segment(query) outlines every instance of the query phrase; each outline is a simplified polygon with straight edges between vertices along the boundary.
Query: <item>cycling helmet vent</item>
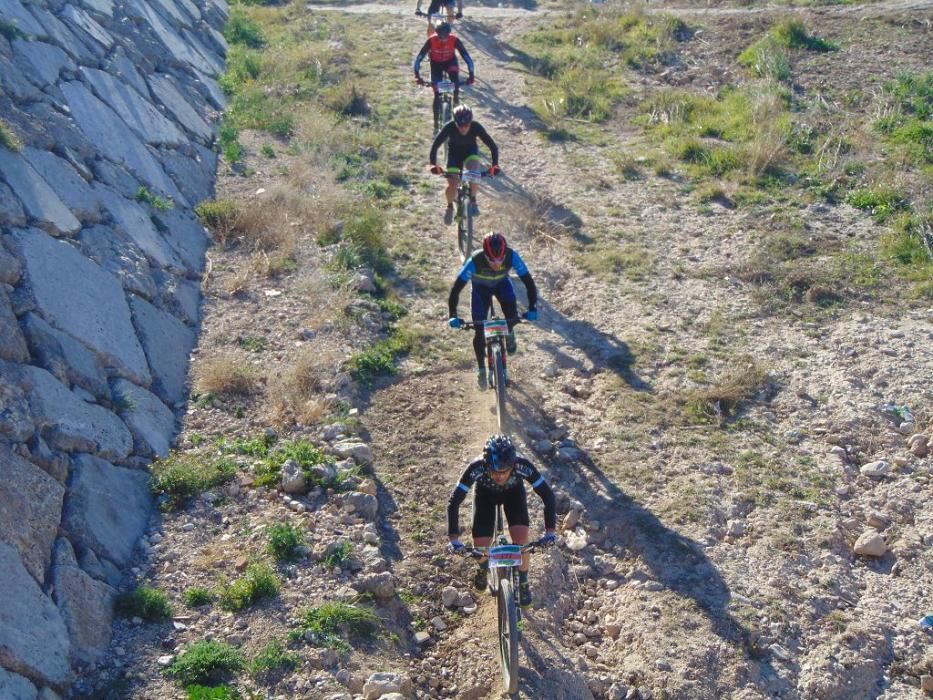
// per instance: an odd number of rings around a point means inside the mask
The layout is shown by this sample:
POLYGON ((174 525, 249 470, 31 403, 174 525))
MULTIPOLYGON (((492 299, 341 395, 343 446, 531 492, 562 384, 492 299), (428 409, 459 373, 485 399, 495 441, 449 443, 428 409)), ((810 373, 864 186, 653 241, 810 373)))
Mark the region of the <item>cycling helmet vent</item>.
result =
POLYGON ((513 466, 517 457, 515 446, 509 437, 501 434, 492 436, 485 445, 483 455, 486 466, 492 471, 497 472, 508 470, 513 466))
POLYGON ((455 108, 453 116, 457 126, 465 126, 473 121, 473 114, 471 109, 465 105, 460 105, 455 108))
POLYGON ((506 255, 507 245, 505 237, 501 233, 495 232, 491 232, 484 237, 483 242, 483 250, 487 258, 491 263, 500 264, 504 261, 506 255))

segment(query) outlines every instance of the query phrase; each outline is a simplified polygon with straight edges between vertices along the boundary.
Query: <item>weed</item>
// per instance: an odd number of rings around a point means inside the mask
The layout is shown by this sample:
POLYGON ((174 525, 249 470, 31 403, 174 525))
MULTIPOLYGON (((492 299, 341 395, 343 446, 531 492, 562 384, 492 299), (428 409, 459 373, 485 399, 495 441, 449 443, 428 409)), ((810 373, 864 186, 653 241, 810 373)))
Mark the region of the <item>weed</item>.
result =
POLYGON ((362 207, 351 213, 341 229, 332 230, 327 235, 319 237, 318 242, 322 244, 341 242, 336 257, 336 263, 341 269, 350 270, 365 266, 377 272, 388 272, 392 266, 384 241, 384 232, 386 225, 385 213, 374 207, 362 207))
POLYGON ((219 597, 219 604, 222 609, 230 611, 239 611, 252 606, 262 600, 276 596, 279 590, 279 581, 273 569, 265 563, 256 563, 249 565, 244 575, 232 583, 222 588, 219 597))
POLYGON ((613 279, 623 277, 632 281, 639 281, 645 279, 652 269, 654 264, 652 258, 645 249, 632 245, 626 245, 621 247, 599 248, 588 250, 579 256, 580 262, 585 269, 594 274, 613 279))
POLYGON ((166 500, 166 504, 171 510, 182 506, 191 498, 206 490, 230 481, 236 473, 236 465, 228 459, 204 459, 194 454, 173 453, 167 458, 154 462, 151 466, 151 487, 154 494, 166 500))
POLYGON ((234 5, 223 32, 224 36, 230 44, 240 44, 253 49, 261 48, 266 45, 266 40, 259 25, 239 8, 234 5))
POLYGON ((197 377, 196 384, 198 392, 223 395, 247 395, 253 393, 258 387, 260 380, 258 373, 253 366, 244 364, 227 357, 214 357, 206 360, 197 367, 196 373, 197 377))
POLYGON ((164 672, 186 686, 194 684, 203 685, 217 685, 230 676, 242 670, 245 665, 244 657, 238 649, 226 643, 211 640, 198 642, 187 648, 164 672))
POLYGON ((380 618, 371 610, 343 602, 327 602, 305 612, 303 618, 303 629, 311 633, 317 644, 337 648, 344 651, 350 651, 350 646, 346 639, 370 639, 374 637, 380 624, 380 618))
POLYGON ((734 415, 742 402, 753 397, 767 385, 768 373, 749 358, 745 358, 736 363, 736 367, 725 374, 722 379, 711 387, 691 392, 686 398, 686 409, 688 417, 694 422, 707 423, 714 420, 721 421, 734 415))
POLYGON ((174 203, 170 200, 154 194, 146 186, 142 186, 136 191, 135 201, 148 204, 158 211, 166 211, 174 208, 174 203))
POLYGON ((811 34, 800 20, 792 19, 787 19, 774 26, 770 33, 780 45, 790 48, 800 48, 818 52, 827 52, 839 50, 839 45, 811 34))
POLYGON ((337 85, 329 91, 325 97, 325 105, 338 114, 350 117, 361 117, 369 116, 372 110, 366 94, 360 90, 355 83, 337 85))
POLYGON ((172 611, 167 594, 160 590, 142 584, 133 590, 118 597, 116 604, 116 611, 124 617, 139 617, 148 622, 158 622, 170 619, 172 611))
POLYGON ((879 187, 875 189, 858 189, 850 192, 846 199, 846 203, 860 209, 868 211, 877 223, 883 223, 896 214, 909 208, 909 204, 901 193, 891 188, 879 187))
POLYGON ((272 145, 268 144, 263 144, 260 149, 260 153, 264 156, 271 159, 276 158, 276 154, 274 149, 272 145))
POLYGON ((267 339, 260 337, 248 336, 239 337, 238 343, 239 347, 250 352, 263 352, 267 346, 267 339))
POLYGON ((393 329, 387 338, 376 343, 368 349, 351 357, 349 364, 353 378, 362 384, 371 384, 378 376, 391 375, 396 371, 395 363, 399 357, 410 352, 413 346, 413 340, 410 334, 401 329, 393 329))
POLYGON ((184 594, 185 605, 190 608, 194 608, 209 604, 213 601, 213 594, 207 589, 200 587, 191 587, 186 590, 184 594))
POLYGON ((187 700, 240 700, 241 696, 238 690, 234 687, 225 685, 217 686, 190 685, 186 688, 187 700))
POLYGON ((294 561, 300 557, 300 548, 304 543, 304 538, 301 530, 290 523, 278 523, 271 526, 267 531, 269 540, 268 551, 280 561, 294 561))
POLYGON ((235 229, 239 215, 239 204, 232 200, 223 199, 221 200, 210 200, 202 202, 195 207, 195 212, 202 224, 211 229, 219 243, 224 244, 229 238, 235 229))
POLYGON ((338 568, 348 561, 353 551, 353 543, 347 540, 338 540, 336 543, 329 546, 322 562, 329 568, 338 568))
MULTIPOLYGON (((11 151, 18 152, 22 150, 23 144, 21 140, 6 121, 0 119, 0 146, 11 151)), ((0 28, 2 28, 3 24, 0 24, 0 28)))
POLYGON ((752 69, 758 77, 771 78, 778 81, 787 81, 790 77, 790 63, 784 47, 770 34, 745 49, 739 56, 737 60, 742 65, 752 69))
POLYGON ((259 678, 266 678, 278 672, 295 669, 300 660, 298 654, 288 651, 280 642, 271 642, 258 653, 248 665, 248 670, 251 676, 259 678))
POLYGON ((26 41, 30 39, 29 35, 21 30, 16 24, 0 18, 0 35, 7 39, 7 41, 11 42, 18 39, 26 41))

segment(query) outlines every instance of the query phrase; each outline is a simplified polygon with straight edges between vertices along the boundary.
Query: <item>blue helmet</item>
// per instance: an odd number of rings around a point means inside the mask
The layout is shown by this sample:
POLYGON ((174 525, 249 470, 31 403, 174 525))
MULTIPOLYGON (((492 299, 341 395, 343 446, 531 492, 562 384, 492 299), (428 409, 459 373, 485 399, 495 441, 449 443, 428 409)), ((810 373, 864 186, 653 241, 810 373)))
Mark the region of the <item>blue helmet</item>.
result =
POLYGON ((517 454, 516 449, 512 441, 508 436, 500 434, 492 436, 488 439, 484 448, 483 456, 486 467, 491 471, 498 472, 510 469, 514 464, 517 458, 517 454))

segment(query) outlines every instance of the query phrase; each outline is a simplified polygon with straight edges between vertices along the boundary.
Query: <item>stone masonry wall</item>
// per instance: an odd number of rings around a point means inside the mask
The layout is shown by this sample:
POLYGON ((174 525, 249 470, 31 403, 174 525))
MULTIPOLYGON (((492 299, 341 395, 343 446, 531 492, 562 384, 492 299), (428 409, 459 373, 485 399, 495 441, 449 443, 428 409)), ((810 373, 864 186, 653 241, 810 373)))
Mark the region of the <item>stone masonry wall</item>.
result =
POLYGON ((225 0, 0 0, 0 163, 0 604, 0 696, 5 700, 53 698, 66 691, 80 666, 93 663, 109 648, 114 592, 154 511, 146 468, 154 457, 167 454, 185 398, 188 357, 196 342, 200 300, 199 285, 208 238, 191 210, 201 200, 212 197, 217 160, 214 150, 215 120, 225 101, 217 83, 227 46, 220 32, 228 14, 225 0))

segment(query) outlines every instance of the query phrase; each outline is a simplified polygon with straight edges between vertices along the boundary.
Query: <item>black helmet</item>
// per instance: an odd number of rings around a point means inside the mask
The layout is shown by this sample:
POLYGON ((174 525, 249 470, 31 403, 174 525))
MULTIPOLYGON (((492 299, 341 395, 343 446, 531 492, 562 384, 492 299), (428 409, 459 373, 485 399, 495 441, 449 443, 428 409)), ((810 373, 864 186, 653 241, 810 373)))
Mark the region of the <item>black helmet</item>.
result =
POLYGON ((439 37, 444 38, 448 37, 451 34, 452 28, 450 24, 442 21, 436 24, 435 28, 435 32, 439 37))
POLYGON ((473 114, 471 109, 465 105, 460 104, 454 109, 453 118, 457 126, 464 126, 473 121, 473 114))
POLYGON ((483 250, 487 258, 491 263, 498 264, 502 264, 506 256, 507 246, 506 239, 501 233, 495 232, 490 232, 483 238, 483 250))
POLYGON ((491 471, 497 472, 507 470, 513 466, 517 457, 515 446, 509 437, 505 435, 500 434, 492 436, 488 439, 484 448, 483 456, 486 467, 491 471))

